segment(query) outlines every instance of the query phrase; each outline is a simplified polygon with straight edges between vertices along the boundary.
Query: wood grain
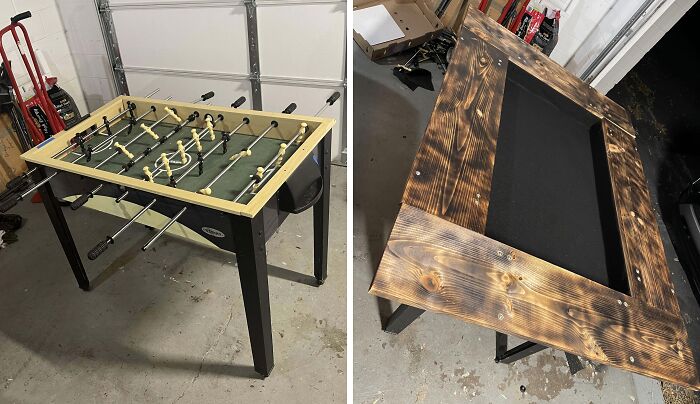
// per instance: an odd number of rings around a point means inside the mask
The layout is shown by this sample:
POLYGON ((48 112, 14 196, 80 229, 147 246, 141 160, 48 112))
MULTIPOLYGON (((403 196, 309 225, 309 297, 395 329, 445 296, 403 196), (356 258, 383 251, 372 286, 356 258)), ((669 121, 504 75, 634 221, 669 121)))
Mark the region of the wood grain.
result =
POLYGON ((527 44, 500 25, 476 9, 470 7, 463 25, 486 42, 499 49, 509 57, 510 61, 534 76, 541 78, 553 88, 589 111, 596 116, 611 120, 632 135, 636 133, 630 121, 627 111, 622 107, 582 81, 576 76, 535 48, 527 44))
POLYGON ((413 207, 403 204, 390 237, 378 271, 370 289, 370 293, 423 309, 443 313, 505 333, 564 350, 599 362, 696 389, 700 387, 698 372, 681 318, 650 306, 561 268, 413 207))
POLYGON ((425 134, 414 163, 403 197, 404 202, 472 230, 483 232, 485 227, 501 109, 507 66, 507 59, 504 54, 473 35, 466 29, 462 29, 460 44, 456 47, 425 134))
POLYGON ((651 200, 642 167, 635 140, 624 133, 619 127, 610 124, 607 120, 603 120, 602 125, 614 198, 631 295, 635 298, 655 307, 666 310, 676 315, 680 315, 680 310, 674 292, 655 215, 651 207, 651 200))

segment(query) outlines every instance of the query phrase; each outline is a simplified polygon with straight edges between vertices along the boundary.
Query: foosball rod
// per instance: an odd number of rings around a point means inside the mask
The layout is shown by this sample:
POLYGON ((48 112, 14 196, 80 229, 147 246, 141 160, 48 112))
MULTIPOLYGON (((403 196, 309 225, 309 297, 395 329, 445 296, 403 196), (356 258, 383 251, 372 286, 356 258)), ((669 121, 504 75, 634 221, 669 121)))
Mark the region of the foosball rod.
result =
MULTIPOLYGON (((207 190, 210 194, 210 187, 215 183, 242 158, 242 153, 251 150, 269 131, 278 126, 277 122, 273 120, 268 127, 249 144, 245 149, 241 150, 222 171, 203 188, 199 192, 207 195, 207 190)), ((224 139, 228 138, 235 133, 244 125, 249 123, 249 118, 245 117, 239 125, 227 134, 202 157, 202 161, 210 155, 221 145, 227 141, 224 139)), ((296 104, 292 103, 281 112, 285 114, 291 114, 296 108, 296 104)), ((193 165, 182 174, 173 182, 176 184, 196 167, 193 165)))
MULTIPOLYGON (((271 169, 270 172, 267 172, 274 163, 278 160, 279 156, 277 155, 271 159, 263 169, 264 176, 261 178, 251 180, 245 188, 234 198, 233 202, 237 202, 247 191, 257 183, 258 183, 258 188, 263 185, 266 180, 276 171, 277 167, 271 169)), ((332 105, 338 100, 340 96, 340 92, 335 92, 327 99, 325 105, 313 116, 317 116, 323 112, 327 107, 332 105)), ((293 144, 298 138, 302 133, 298 132, 287 144, 293 144)))
POLYGON ((87 255, 90 260, 94 260, 106 250, 110 244, 114 244, 114 240, 124 231, 149 209, 158 201, 154 199, 145 206, 138 212, 125 224, 118 230, 110 236, 108 236, 89 251, 87 255))
MULTIPOLYGON (((22 200, 37 189, 45 184, 51 180, 61 172, 57 171, 38 182, 33 187, 21 194, 17 197, 15 203, 16 203, 22 200)), ((116 132, 99 144, 96 148, 98 148, 105 144, 129 127, 125 127, 116 132)), ((71 161, 71 163, 75 163, 85 156, 85 153, 82 153, 76 158, 71 161)), ((150 110, 135 119, 140 120, 148 114, 153 111, 149 109, 150 110)), ((37 169, 36 167, 29 172, 29 174, 37 169)), ((4 205, 2 210, 1 208, 0 211, 6 211, 4 205)), ((58 155, 63 154, 59 153, 58 155)), ((74 210, 78 208, 72 209, 74 210)))
MULTIPOLYGON (((72 202, 70 206, 72 210, 76 210, 83 206, 85 203, 104 187, 104 183, 100 183, 93 189, 89 193, 83 194, 72 202)), ((116 151, 96 165, 93 169, 98 169, 120 153, 119 151, 116 151)), ((146 129, 137 135, 124 145, 124 147, 127 147, 145 135, 147 133, 146 129)), ((154 124, 149 126, 150 130, 158 125, 167 118, 170 116, 165 114, 161 119, 157 120, 154 124)), ((155 107, 151 106, 151 111, 155 112, 155 107)))
MULTIPOLYGON (((50 181, 62 171, 57 171, 41 180, 32 187, 16 197, 5 201, 4 203, 0 205, 0 212, 6 212, 29 195, 36 191, 36 190, 50 181)), ((105 123, 85 136, 88 141, 92 135, 115 121, 131 110, 131 106, 120 113, 109 119, 103 116, 105 123)), ((77 147, 73 144, 66 147, 52 156, 53 159, 77 147)), ((35 167, 20 175, 18 178, 28 178, 39 169, 35 167)), ((81 153, 78 157, 71 161, 71 163, 75 163, 85 156, 85 153, 81 153)), ((150 112, 150 110, 136 119, 137 122, 150 112)), ((151 96, 160 90, 156 89, 149 94, 146 98, 151 96)), ((128 127, 126 127, 112 135, 112 139, 115 136, 128 127)), ((105 140, 96 147, 106 144, 110 140, 105 140)))
MULTIPOLYGON (((188 123, 193 121, 199 114, 196 111, 188 117, 185 122, 179 124, 170 132, 153 145, 149 147, 138 156, 136 160, 130 160, 128 164, 123 167, 117 174, 120 175, 127 171, 128 169, 150 153, 150 151, 166 141, 172 134, 176 133, 184 127, 188 123)), ((87 193, 83 194, 71 203, 71 209, 76 210, 85 204, 91 198, 104 187, 104 183, 101 183, 87 193)), ((214 96, 214 91, 206 93, 191 102, 195 104, 199 102, 204 101, 214 96)), ((157 122, 161 122, 169 115, 167 115, 157 122)), ((104 161, 95 167, 96 169, 104 163, 104 161)), ((138 137, 142 136, 147 131, 143 131, 138 137)), ((124 198, 116 198, 120 201, 124 198)), ((132 139, 131 144, 136 139, 132 139)), ((155 124, 151 126, 152 128, 155 124)))
MULTIPOLYGON (((185 153, 195 146, 196 142, 193 136, 185 145, 184 144, 182 149, 184 153, 185 153)), ((235 109, 241 106, 246 100, 245 96, 240 96, 235 102, 231 104, 231 107, 235 109)), ((154 168, 152 177, 158 176, 161 172, 166 171, 161 168, 165 165, 163 161, 154 168)), ((215 125, 219 122, 224 120, 224 118, 220 113, 216 120, 212 122, 212 130, 215 125)), ((172 157, 181 152, 178 150, 172 152, 165 157, 170 160, 172 157)), ((204 134, 209 128, 204 128, 196 134, 198 138, 204 134)), ((248 118, 244 118, 243 123, 236 128, 233 132, 237 130, 244 124, 249 122, 248 118)), ((189 172, 196 165, 192 165, 188 171, 189 172)), ((216 147, 224 141, 222 141, 214 147, 216 147)), ((173 181, 176 185, 177 182, 174 179, 173 181)), ((224 137, 222 135, 222 140, 224 137)))
MULTIPOLYGON (((88 257, 90 260, 94 260, 105 251, 108 249, 109 244, 114 244, 114 240, 124 231, 134 223, 140 217, 154 205, 157 201, 157 199, 153 199, 152 201, 137 212, 133 217, 111 236, 107 236, 104 240, 100 242, 88 252, 88 257)), ((246 101, 245 97, 241 97, 230 105, 236 109, 246 101)), ((117 204, 128 195, 129 191, 128 190, 116 199, 117 204)), ((170 227, 174 221, 171 221, 172 223, 160 231, 156 236, 160 235, 170 227)), ((182 212, 175 219, 179 218, 186 208, 183 208, 182 212)), ((149 242, 150 246, 155 239, 149 242)), ((245 122, 238 127, 239 129, 245 122)), ((144 247, 144 251, 148 247, 144 247)))
MULTIPOLYGON (((187 143, 183 145, 183 151, 186 152, 190 150, 196 143, 193 137, 187 143)), ((164 166, 164 162, 160 161, 162 162, 155 167, 152 175, 155 176, 159 175, 160 172, 165 171, 161 168, 164 166)), ((212 128, 218 123, 224 120, 223 115, 219 114, 217 118, 212 122, 212 128)), ((197 132, 197 136, 200 137, 206 133, 209 129, 206 127, 197 132)), ((166 158, 169 160, 179 153, 179 151, 174 151, 166 155, 166 158)))
POLYGON ((142 247, 142 251, 145 251, 169 228, 184 214, 188 207, 183 207, 180 211, 173 216, 150 240, 142 247))
MULTIPOLYGON (((122 128, 116 132, 108 136, 93 149, 98 149, 108 143, 119 135, 125 130, 130 129, 132 125, 143 119, 147 115, 156 111, 155 107, 151 106, 148 110, 139 116, 134 119, 133 124, 131 124, 122 128)), ((83 152, 75 159, 70 162, 75 163, 87 155, 83 152)), ((172 97, 169 96, 166 100, 170 100, 172 97)), ((130 105, 135 105, 131 104, 129 101, 130 105)))
MULTIPOLYGON (((142 251, 146 251, 160 236, 162 236, 165 232, 169 228, 184 214, 188 207, 183 207, 180 211, 167 222, 142 248, 142 251)), ((292 103, 281 113, 290 114, 297 108, 296 104, 292 103)), ((275 121, 273 127, 271 123, 272 128, 278 125, 275 121)))
MULTIPOLYGON (((128 108, 108 120, 103 124, 88 134, 86 138, 90 137, 106 126, 106 124, 110 124, 120 118, 130 110, 128 108)), ((38 167, 34 167, 12 180, 16 181, 18 177, 23 179, 27 178, 37 171, 38 167)), ((63 149, 52 156, 53 159, 75 148, 74 144, 67 146, 63 149)), ((145 98, 149 98, 161 90, 157 87, 155 90, 148 94, 145 98)), ((101 146, 99 144, 96 148, 101 146)), ((78 160, 72 161, 74 162, 78 160)), ((79 156, 82 157, 83 155, 79 156)))

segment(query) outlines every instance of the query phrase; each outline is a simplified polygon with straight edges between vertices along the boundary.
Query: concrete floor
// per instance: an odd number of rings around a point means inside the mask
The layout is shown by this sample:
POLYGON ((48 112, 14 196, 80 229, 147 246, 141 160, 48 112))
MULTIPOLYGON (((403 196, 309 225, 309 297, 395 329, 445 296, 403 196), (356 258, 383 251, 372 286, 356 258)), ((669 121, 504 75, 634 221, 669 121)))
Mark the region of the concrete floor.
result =
MULTIPOLYGON (((354 398, 357 403, 405 403, 412 402, 443 403, 468 401, 485 403, 528 402, 663 403, 660 382, 606 366, 594 367, 589 364, 575 376, 570 376, 563 352, 548 349, 511 365, 495 364, 495 333, 485 328, 461 322, 448 316, 426 313, 397 336, 382 332, 381 325, 397 305, 382 299, 371 296, 367 292, 398 210, 403 187, 438 93, 443 75, 432 65, 422 66, 432 70, 436 92, 430 92, 420 88, 412 92, 392 75, 391 66, 370 62, 358 47, 354 45, 354 221, 353 225, 354 297, 354 398)), ((687 284, 682 283, 683 272, 679 268, 672 265, 677 293, 690 293, 687 284)), ((666 243, 667 252, 673 258, 672 245, 666 243)))
MULTIPOLYGON (((0 402, 27 403, 152 402, 284 402, 289 403, 346 402, 346 168, 332 167, 329 278, 321 288, 308 285, 312 278, 312 211, 290 216, 267 244, 270 279, 270 294, 276 365, 271 376, 262 381, 254 371, 234 255, 167 237, 157 243, 154 251, 141 253, 140 248, 151 233, 142 226, 134 226, 96 262, 85 261, 90 278, 99 280, 91 292, 80 291, 41 204, 23 203, 14 211, 28 219, 25 227, 19 231, 20 242, 0 251, 0 402)), ((80 252, 84 252, 124 221, 95 211, 64 209, 80 252)))

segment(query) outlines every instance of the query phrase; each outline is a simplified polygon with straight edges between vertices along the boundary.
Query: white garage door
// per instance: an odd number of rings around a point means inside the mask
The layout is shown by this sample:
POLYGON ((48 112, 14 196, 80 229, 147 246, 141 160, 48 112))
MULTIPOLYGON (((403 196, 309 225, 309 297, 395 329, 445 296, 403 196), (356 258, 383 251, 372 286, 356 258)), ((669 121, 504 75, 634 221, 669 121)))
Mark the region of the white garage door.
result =
MULTIPOLYGON (((345 75, 345 36, 346 2, 337 0, 278 1, 267 0, 251 1, 109 0, 106 12, 101 13, 104 24, 113 30, 121 59, 117 74, 124 73, 126 85, 117 91, 142 96, 155 88, 160 88, 159 97, 171 96, 175 99, 189 101, 211 89, 217 94, 210 102, 217 105, 228 105, 243 94, 248 100, 243 108, 280 111, 293 101, 298 105, 297 113, 311 115, 317 112, 334 91, 344 92, 345 75)), ((337 120, 332 147, 333 157, 336 161, 344 159, 344 96, 323 114, 337 120)))

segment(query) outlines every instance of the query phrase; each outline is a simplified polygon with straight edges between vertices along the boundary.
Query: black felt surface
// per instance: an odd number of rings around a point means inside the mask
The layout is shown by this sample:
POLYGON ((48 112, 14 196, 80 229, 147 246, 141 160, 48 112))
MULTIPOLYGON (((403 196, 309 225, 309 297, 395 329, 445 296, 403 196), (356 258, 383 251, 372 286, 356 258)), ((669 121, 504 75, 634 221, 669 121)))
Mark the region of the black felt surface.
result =
POLYGON ((485 235, 624 293, 628 292, 625 270, 599 120, 518 68, 511 66, 508 72, 501 118, 486 231, 485 235))

